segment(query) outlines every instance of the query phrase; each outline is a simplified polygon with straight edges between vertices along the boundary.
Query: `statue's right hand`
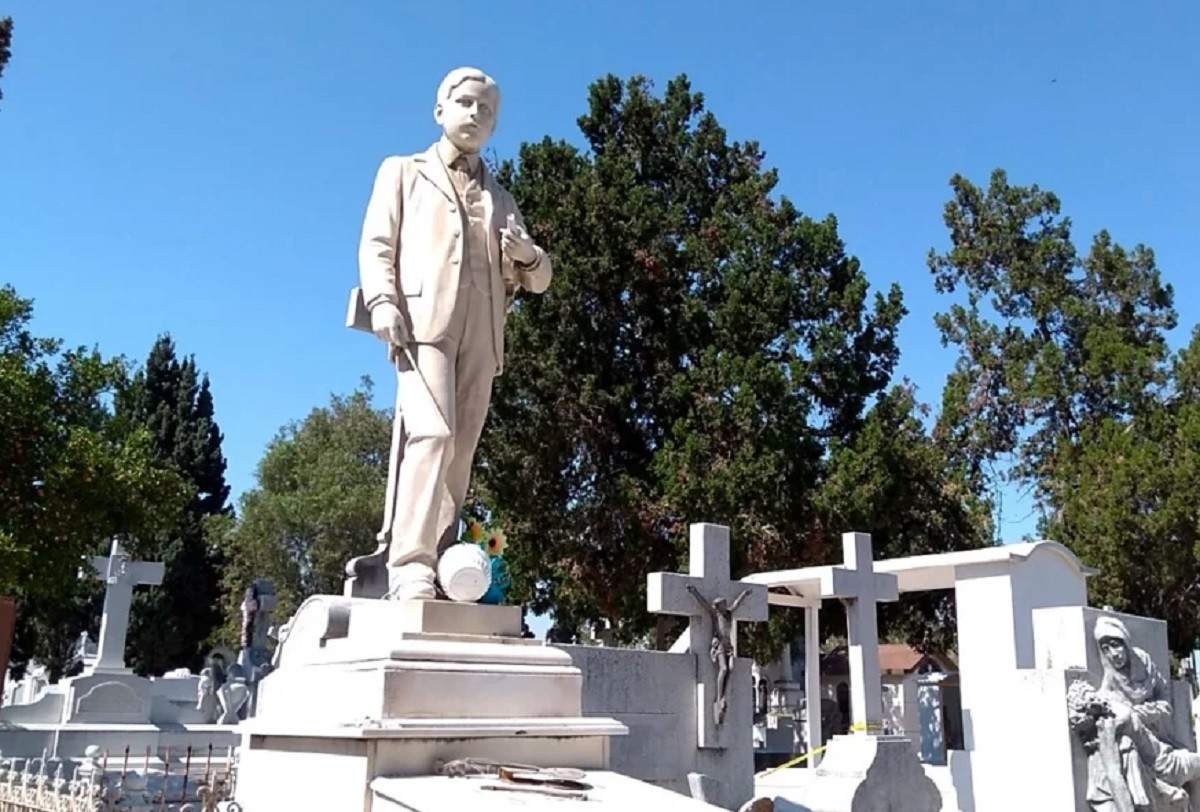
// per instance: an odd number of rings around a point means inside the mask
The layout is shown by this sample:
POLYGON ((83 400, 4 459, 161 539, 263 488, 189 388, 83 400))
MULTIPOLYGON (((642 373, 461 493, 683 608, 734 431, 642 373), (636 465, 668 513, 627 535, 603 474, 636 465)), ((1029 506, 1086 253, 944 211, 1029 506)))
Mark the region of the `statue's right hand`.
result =
POLYGON ((403 346, 411 343, 411 337, 406 323, 398 307, 390 302, 380 302, 371 309, 371 323, 372 331, 377 337, 391 345, 403 346))
POLYGON ((1124 703, 1116 703, 1113 705, 1114 721, 1114 726, 1119 730, 1124 730, 1128 728, 1133 721, 1134 711, 1130 706, 1124 703))

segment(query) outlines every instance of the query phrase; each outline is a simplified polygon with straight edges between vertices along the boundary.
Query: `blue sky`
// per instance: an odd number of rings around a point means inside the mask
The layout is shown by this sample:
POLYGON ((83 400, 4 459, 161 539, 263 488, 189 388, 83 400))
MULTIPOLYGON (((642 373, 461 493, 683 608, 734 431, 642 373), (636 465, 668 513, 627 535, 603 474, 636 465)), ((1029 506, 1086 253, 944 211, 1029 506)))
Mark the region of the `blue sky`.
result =
MULTIPOLYGON (((758 139, 781 176, 779 190, 813 216, 836 213, 849 250, 860 258, 874 286, 901 283, 910 312, 902 327, 900 373, 914 379, 924 400, 936 401, 953 356, 939 346, 931 315, 940 307, 923 260, 928 249, 946 244, 941 212, 953 172, 984 183, 992 167, 1005 167, 1014 183, 1037 183, 1060 194, 1082 244, 1104 226, 1121 242, 1150 244, 1177 293, 1181 342, 1200 312, 1191 261, 1200 246, 1200 4, 1185 2, 842 3, 529 0, 523 3, 314 2, 273 0, 160 3, 0 0, 0 13, 15 17, 14 53, 0 100, 0 279, 36 300, 36 330, 141 359, 164 330, 211 375, 235 493, 253 485, 254 466, 277 429, 372 375, 382 405, 392 397, 392 382, 375 344, 341 326, 347 291, 355 282, 356 238, 374 170, 383 155, 420 150, 438 135, 430 112, 438 81, 450 67, 473 63, 495 75, 505 95, 494 147, 500 157, 513 157, 520 142, 550 136, 579 142, 575 120, 585 109, 587 84, 605 73, 649 75, 660 85, 685 72, 734 139, 758 139)), ((1027 507, 1009 505, 1001 532, 1012 539, 1032 528, 1027 507)))

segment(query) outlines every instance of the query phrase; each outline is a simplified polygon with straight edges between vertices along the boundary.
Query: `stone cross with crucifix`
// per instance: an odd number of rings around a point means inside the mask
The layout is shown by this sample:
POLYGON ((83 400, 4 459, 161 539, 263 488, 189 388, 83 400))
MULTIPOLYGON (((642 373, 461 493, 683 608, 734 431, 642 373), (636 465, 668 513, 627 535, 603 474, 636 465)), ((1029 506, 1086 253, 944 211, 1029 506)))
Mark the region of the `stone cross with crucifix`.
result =
POLYGON ((160 585, 166 568, 160 563, 130 561, 121 546, 119 539, 113 538, 110 556, 92 558, 92 566, 96 574, 106 583, 106 587, 97 656, 90 673, 129 673, 124 661, 126 637, 129 623, 133 590, 137 585, 160 585))
POLYGON ((871 536, 865 533, 844 533, 843 538, 843 565, 826 568, 821 579, 821 598, 840 598, 846 606, 848 637, 848 658, 850 677, 851 732, 877 734, 881 732, 883 715, 881 679, 878 651, 877 603, 898 600, 898 585, 896 575, 874 572, 871 536))
POLYGON ((700 748, 724 749, 729 741, 727 715, 731 682, 736 661, 736 621, 761 622, 768 618, 767 589, 763 586, 730 580, 729 545, 729 528, 710 524, 693 524, 690 529, 689 574, 653 573, 648 576, 648 610, 654 613, 689 616, 688 649, 698 660, 696 691, 697 711, 697 743, 700 748))

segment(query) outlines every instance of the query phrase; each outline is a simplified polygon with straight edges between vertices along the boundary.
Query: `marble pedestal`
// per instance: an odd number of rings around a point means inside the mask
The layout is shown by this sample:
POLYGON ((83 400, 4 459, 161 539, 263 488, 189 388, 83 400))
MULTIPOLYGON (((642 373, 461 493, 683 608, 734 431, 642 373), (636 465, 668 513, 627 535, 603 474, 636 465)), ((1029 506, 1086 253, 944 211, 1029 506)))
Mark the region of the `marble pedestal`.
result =
POLYGON ((389 779, 389 798, 403 792, 402 778, 435 778, 439 764, 465 757, 602 772, 608 765, 609 737, 628 731, 613 719, 581 716, 582 676, 566 653, 522 637, 520 608, 441 602, 398 602, 320 595, 305 602, 293 618, 278 653, 278 668, 259 684, 258 714, 239 728, 243 735, 236 798, 245 810, 333 809, 351 811, 388 808, 370 786, 378 779, 389 779))
POLYGON ((773 798, 776 812, 941 812, 942 796, 936 785, 925 773, 911 741, 905 737, 854 734, 832 737, 820 765, 815 770, 789 769, 773 773, 757 782, 755 796, 773 798))

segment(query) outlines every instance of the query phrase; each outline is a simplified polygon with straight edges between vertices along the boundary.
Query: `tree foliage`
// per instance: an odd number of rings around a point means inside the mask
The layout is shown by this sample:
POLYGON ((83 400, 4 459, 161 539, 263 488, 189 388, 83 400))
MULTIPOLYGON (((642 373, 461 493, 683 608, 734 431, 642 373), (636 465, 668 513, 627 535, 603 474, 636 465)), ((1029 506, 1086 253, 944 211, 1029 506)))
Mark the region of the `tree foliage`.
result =
POLYGON ((1061 476, 1071 485, 1042 524, 1047 535, 1064 541, 1101 572, 1090 581, 1092 602, 1143 615, 1167 619, 1171 649, 1181 657, 1191 652, 1200 633, 1200 510, 1195 497, 1200 481, 1200 362, 1200 332, 1194 332, 1190 345, 1171 360, 1169 393, 1123 421, 1105 416, 1086 436, 1080 447, 1062 455, 1061 476))
MULTIPOLYGON (((868 413, 862 427, 849 442, 833 443, 827 477, 817 496, 817 505, 828 527, 870 532, 876 559, 947 552, 981 547, 991 535, 991 507, 929 434, 924 423, 928 409, 917 402, 912 386, 898 385, 885 392, 868 413)), ((948 652, 957 646, 953 592, 905 594, 898 603, 880 606, 880 632, 883 637, 948 652)))
POLYGON ((222 641, 229 645, 236 641, 240 622, 239 606, 246 586, 256 577, 272 580, 280 602, 275 616, 286 620, 304 598, 314 594, 340 594, 347 560, 371 551, 381 523, 392 416, 371 406, 371 381, 366 380, 349 396, 334 396, 327 407, 314 409, 303 421, 286 426, 271 442, 257 468, 257 486, 241 496, 238 521, 218 520, 226 557, 223 606, 225 618, 222 641))
MULTIPOLYGON (((11 57, 11 49, 13 22, 11 17, 4 17, 0 19, 0 78, 2 78, 4 70, 8 63, 11 57)), ((3 95, 2 88, 0 88, 0 100, 3 100, 3 95)))
POLYGON ((1092 602, 1169 620, 1175 651, 1189 648, 1200 626, 1200 562, 1196 545, 1198 510, 1185 489, 1200 475, 1196 451, 1195 347, 1173 356, 1167 338, 1177 321, 1171 286, 1163 282, 1152 250, 1140 244, 1128 250, 1102 230, 1082 256, 1077 250, 1057 196, 1033 186, 1011 186, 1004 171, 995 171, 986 190, 957 175, 944 213, 952 244, 943 255, 930 251, 929 264, 939 291, 956 298, 937 318, 944 342, 959 348, 959 357, 945 388, 937 435, 955 461, 978 482, 994 462, 1009 466, 1003 478, 1031 490, 1043 514, 1038 531, 1067 544, 1102 574, 1091 582, 1092 602))
POLYGON ((129 665, 139 673, 155 675, 180 666, 198 670, 206 652, 203 648, 220 622, 220 551, 206 536, 206 519, 227 513, 229 489, 225 480, 226 464, 208 376, 200 374, 193 357, 178 358, 174 341, 167 335, 158 337, 143 366, 116 398, 116 417, 132 428, 144 428, 152 439, 155 456, 173 469, 191 486, 192 498, 170 529, 143 540, 142 548, 150 559, 165 564, 165 575, 161 589, 135 591, 129 635, 129 665))
MULTIPOLYGON (((818 496, 829 474, 829 448, 854 446, 867 407, 888 385, 897 358, 896 327, 904 312, 898 287, 871 296, 864 270, 845 250, 833 216, 815 221, 772 193, 777 179, 756 143, 732 143, 684 76, 671 81, 660 99, 642 77, 626 81, 610 76, 591 85, 588 112, 577 120, 588 150, 549 140, 522 146, 519 165, 501 168, 535 236, 553 255, 557 275, 545 295, 519 298, 508 321, 506 372, 498 381, 475 475, 481 500, 509 532, 515 596, 539 611, 553 610, 562 629, 608 618, 622 640, 646 635, 650 621, 645 609, 646 573, 686 566, 687 526, 697 520, 731 525, 734 573, 824 563, 838 556, 836 540, 843 530, 872 528, 828 524, 843 519, 818 496)), ((898 549, 918 534, 915 528, 891 538, 898 549)), ((845 474, 836 487, 855 489, 845 474)))
POLYGON ((33 304, 8 286, 0 288, 0 594, 17 596, 18 626, 12 661, 19 665, 35 656, 56 675, 66 667, 71 649, 83 629, 98 626, 96 595, 101 591, 94 578, 78 579, 79 571, 91 572, 86 556, 103 553, 111 536, 124 533, 143 538, 170 524, 188 497, 187 485, 155 456, 151 436, 143 430, 131 430, 113 417, 105 402, 126 383, 123 362, 84 348, 64 351, 59 340, 36 336, 29 330, 33 304))

